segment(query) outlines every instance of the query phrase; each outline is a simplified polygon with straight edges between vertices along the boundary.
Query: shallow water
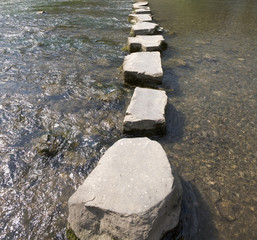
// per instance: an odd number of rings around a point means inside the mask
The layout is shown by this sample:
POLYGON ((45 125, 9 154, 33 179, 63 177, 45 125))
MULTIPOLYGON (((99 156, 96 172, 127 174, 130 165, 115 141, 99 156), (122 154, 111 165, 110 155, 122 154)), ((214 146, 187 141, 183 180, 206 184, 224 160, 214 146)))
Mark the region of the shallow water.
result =
POLYGON ((123 86, 119 68, 122 64, 125 53, 121 49, 126 43, 130 28, 127 17, 131 9, 131 3, 123 0, 117 1, 92 1, 88 0, 78 1, 42 0, 38 1, 26 0, 5 0, 0 3, 0 120, 1 127, 0 134, 0 239, 64 239, 67 214, 67 200, 94 166, 97 160, 109 146, 121 137, 121 127, 125 109, 126 96, 133 90, 123 86), (38 14, 39 11, 45 11, 45 14, 38 14))
MULTIPOLYGON (((171 163, 177 167, 179 173, 190 192, 195 192, 198 218, 197 223, 193 223, 189 216, 189 221, 194 228, 199 228, 199 230, 191 229, 191 235, 187 235, 188 239, 257 239, 257 165, 256 161, 257 153, 256 143, 257 139, 257 41, 257 2, 249 0, 214 0, 164 0, 158 1, 150 0, 151 7, 156 21, 165 28, 169 49, 163 55, 163 64, 165 71, 165 87, 173 90, 169 95, 173 107, 170 113, 174 115, 169 127, 169 135, 161 141, 171 160, 171 163)), ((190 204, 191 195, 185 192, 185 200, 190 204)))
MULTIPOLYGON (((95 165, 100 156, 117 140, 122 137, 121 128, 125 110, 133 89, 123 85, 119 69, 126 54, 121 49, 126 43, 130 28, 126 18, 131 10, 131 1, 120 0, 96 1, 5 0, 0 2, 0 125, 0 239, 65 239, 65 228, 67 216, 67 200, 95 165), (45 10, 45 15, 36 13, 45 10)), ((164 86, 168 93, 170 104, 168 111, 168 133, 166 137, 156 139, 161 142, 167 153, 173 166, 177 168, 184 187, 183 211, 177 238, 169 234, 168 239, 257 239, 256 222, 257 195, 256 190, 256 143, 257 137, 256 124, 257 78, 256 61, 257 7, 255 1, 167 0, 150 0, 155 18, 167 31, 166 37, 170 48, 163 54, 164 86)))

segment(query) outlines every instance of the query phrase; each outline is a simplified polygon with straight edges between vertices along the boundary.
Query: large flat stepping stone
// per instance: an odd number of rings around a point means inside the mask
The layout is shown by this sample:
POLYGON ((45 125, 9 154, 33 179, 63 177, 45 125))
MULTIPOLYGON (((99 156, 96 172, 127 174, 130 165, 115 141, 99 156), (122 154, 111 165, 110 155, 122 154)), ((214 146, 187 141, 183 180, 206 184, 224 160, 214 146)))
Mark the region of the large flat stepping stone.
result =
POLYGON ((167 45, 162 35, 157 35, 149 36, 139 35, 135 37, 129 37, 128 39, 128 43, 129 51, 131 52, 150 51, 162 51, 167 49, 167 45))
POLYGON ((161 57, 160 52, 140 52, 136 53, 130 53, 132 54, 126 56, 124 60, 123 67, 123 71, 124 81, 127 83, 137 86, 149 86, 159 84, 163 83, 162 82, 163 72, 161 62, 161 57))
POLYGON ((131 23, 144 22, 151 22, 152 20, 152 18, 150 14, 129 14, 129 20, 131 23))
POLYGON ((125 118, 123 124, 123 129, 124 133, 132 134, 138 136, 161 135, 166 132, 166 128, 165 111, 167 103, 167 96, 165 91, 137 87, 135 90, 129 105, 127 109, 125 118))
POLYGON ((173 175, 173 171, 165 152, 160 144, 147 138, 126 138, 118 141, 106 151, 96 167, 77 190, 70 198, 68 202, 69 211, 68 224, 75 234, 81 240, 97 240, 101 239, 108 240, 114 239, 125 240, 158 240, 168 231, 173 228, 178 224, 180 211, 182 188, 178 178, 173 175))
POLYGON ((139 22, 133 25, 132 24, 131 32, 131 36, 142 35, 151 35, 158 34, 159 28, 158 24, 150 22, 139 22))

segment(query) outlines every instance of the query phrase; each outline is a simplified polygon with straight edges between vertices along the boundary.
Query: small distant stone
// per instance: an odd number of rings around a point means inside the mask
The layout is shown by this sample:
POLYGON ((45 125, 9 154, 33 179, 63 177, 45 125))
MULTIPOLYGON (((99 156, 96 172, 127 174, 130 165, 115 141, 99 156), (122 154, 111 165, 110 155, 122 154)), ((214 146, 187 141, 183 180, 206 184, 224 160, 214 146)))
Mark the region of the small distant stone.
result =
POLYGON ((158 33, 159 29, 159 28, 158 24, 149 22, 140 22, 133 25, 132 26, 131 30, 131 34, 132 36, 141 35, 153 35, 158 33))
POLYGON ((155 35, 151 36, 145 35, 139 35, 135 37, 129 37, 128 40, 129 51, 132 52, 145 51, 143 52, 154 51, 162 51, 167 49, 167 44, 164 39, 162 35, 155 35))
POLYGON ((245 61, 245 59, 243 58, 238 58, 239 61, 245 61))
POLYGON ((129 21, 130 19, 131 23, 144 22, 151 22, 152 20, 152 18, 150 14, 130 14, 129 17, 129 21))
POLYGON ((46 14, 46 11, 37 11, 36 14, 41 15, 42 14, 46 14))
POLYGON ((134 10, 140 9, 144 10, 142 9, 146 10, 150 10, 150 7, 148 6, 137 6, 132 8, 134 8, 134 10))
POLYGON ((149 7, 147 7, 143 8, 135 9, 133 12, 136 14, 151 14, 151 11, 149 7))
POLYGON ((143 7, 148 6, 149 3, 146 1, 141 1, 143 2, 139 2, 135 3, 132 5, 134 9, 137 9, 143 7))

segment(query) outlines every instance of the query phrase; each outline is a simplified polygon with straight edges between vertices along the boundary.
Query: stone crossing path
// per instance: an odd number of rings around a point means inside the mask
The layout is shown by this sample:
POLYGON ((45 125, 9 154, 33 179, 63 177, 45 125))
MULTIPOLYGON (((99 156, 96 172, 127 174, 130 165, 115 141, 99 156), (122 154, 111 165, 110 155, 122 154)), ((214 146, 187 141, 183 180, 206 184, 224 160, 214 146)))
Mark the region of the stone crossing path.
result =
POLYGON ((171 167, 165 151, 159 143, 144 136, 165 134, 166 124, 165 113, 168 99, 165 91, 148 88, 162 84, 163 73, 160 52, 168 48, 161 33, 162 31, 158 24, 152 22, 151 10, 147 2, 138 1, 133 6, 134 11, 129 17, 132 23, 131 33, 132 37, 128 37, 128 46, 131 53, 125 57, 123 65, 123 75, 125 83, 136 86, 123 122, 123 132, 135 137, 121 139, 108 149, 99 161, 96 167, 84 182, 70 198, 68 202, 69 212, 67 228, 78 238, 82 240, 110 240, 114 239, 123 240, 160 240, 166 232, 174 228, 178 225, 181 206, 182 188, 181 183, 171 167))

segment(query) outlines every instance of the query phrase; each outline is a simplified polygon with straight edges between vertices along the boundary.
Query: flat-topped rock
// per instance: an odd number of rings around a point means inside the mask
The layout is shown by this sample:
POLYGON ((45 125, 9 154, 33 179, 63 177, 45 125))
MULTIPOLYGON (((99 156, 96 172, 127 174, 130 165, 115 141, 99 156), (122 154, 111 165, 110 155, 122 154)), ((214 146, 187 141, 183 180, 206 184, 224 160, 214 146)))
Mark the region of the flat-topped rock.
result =
POLYGON ((132 24, 131 32, 131 36, 142 35, 153 35, 158 33, 159 29, 159 28, 158 24, 150 22, 139 22, 133 25, 132 24))
POLYGON ((68 222, 69 227, 73 230, 76 236, 81 240, 117 239, 122 240, 156 240, 161 238, 166 232, 175 227, 178 223, 180 211, 180 205, 182 189, 178 178, 174 176, 165 152, 159 143, 146 138, 126 138, 118 141, 110 148, 106 152, 96 167, 77 190, 71 197, 68 202, 69 211, 68 222))
POLYGON ((131 52, 150 51, 162 51, 167 49, 167 45, 162 35, 157 35, 149 36, 139 35, 135 37, 129 37, 128 39, 128 43, 129 51, 131 52))
POLYGON ((146 8, 139 8, 134 10, 133 13, 138 14, 151 14, 151 11, 149 7, 144 7, 146 8))
POLYGON ((167 103, 167 96, 165 91, 137 87, 134 92, 129 105, 127 109, 125 118, 123 124, 123 129, 124 133, 132 134, 138 136, 161 135, 166 132, 166 128, 165 111, 167 103))
POLYGON ((163 83, 162 82, 163 72, 161 62, 161 57, 160 52, 140 52, 136 53, 130 53, 132 54, 126 56, 124 60, 123 67, 123 71, 124 81, 127 83, 138 86, 149 86, 159 84, 163 83))
POLYGON ((132 5, 134 9, 142 8, 143 7, 148 6, 148 2, 147 1, 143 1, 141 2, 137 2, 132 5))
POLYGON ((150 10, 150 7, 148 6, 142 6, 138 5, 140 6, 137 5, 135 6, 133 6, 134 11, 138 9, 139 11, 141 9, 146 10, 150 10))
POLYGON ((151 22, 152 20, 152 18, 150 14, 129 14, 129 20, 131 23, 144 22, 151 22))

